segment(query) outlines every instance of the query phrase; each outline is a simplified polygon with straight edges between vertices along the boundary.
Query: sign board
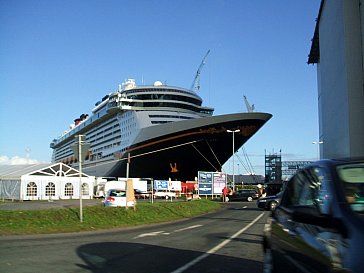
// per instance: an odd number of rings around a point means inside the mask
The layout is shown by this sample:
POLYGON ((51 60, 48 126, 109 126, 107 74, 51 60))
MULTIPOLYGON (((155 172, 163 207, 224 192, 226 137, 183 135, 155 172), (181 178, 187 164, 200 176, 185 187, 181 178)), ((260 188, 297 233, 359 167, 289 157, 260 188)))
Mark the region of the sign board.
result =
POLYGON ((168 182, 170 181, 166 180, 154 180, 154 189, 158 191, 159 190, 168 190, 168 182))
POLYGON ((181 181, 168 181, 168 190, 175 191, 182 191, 181 181))
POLYGON ((212 178, 213 180, 212 172, 206 172, 200 171, 202 172, 198 172, 198 191, 200 195, 212 195, 212 178))
POLYGON ((165 190, 176 191, 180 191, 182 190, 181 181, 177 181, 159 180, 154 180, 154 189, 158 191, 159 190, 165 190))
POLYGON ((199 183, 199 194, 202 195, 212 195, 212 184, 206 183, 199 183))
POLYGON ((220 194, 222 193, 222 189, 226 186, 226 179, 227 177, 225 173, 217 172, 211 172, 199 171, 198 174, 198 191, 200 195, 207 195, 220 194))
POLYGON ((130 202, 133 202, 133 205, 135 200, 134 192, 133 181, 132 179, 128 179, 126 183, 126 199, 128 200, 126 200, 128 207, 130 202))
POLYGON ((206 172, 200 171, 202 172, 198 172, 198 179, 199 183, 212 183, 212 174, 214 173, 210 172, 206 172))
POLYGON ((226 178, 227 178, 225 173, 213 173, 213 193, 216 194, 221 194, 223 189, 226 185, 226 178))

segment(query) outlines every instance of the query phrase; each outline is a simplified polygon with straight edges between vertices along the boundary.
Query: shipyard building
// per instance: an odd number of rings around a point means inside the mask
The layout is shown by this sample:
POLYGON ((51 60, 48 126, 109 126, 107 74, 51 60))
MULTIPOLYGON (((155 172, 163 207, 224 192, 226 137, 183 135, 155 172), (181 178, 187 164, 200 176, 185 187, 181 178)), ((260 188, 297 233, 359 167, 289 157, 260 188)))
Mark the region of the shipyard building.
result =
POLYGON ((364 73, 364 46, 363 42, 364 24, 364 3, 360 0, 322 0, 312 41, 308 63, 317 65, 319 122, 319 130, 320 154, 321 158, 355 157, 364 155, 364 83, 363 77, 364 73))

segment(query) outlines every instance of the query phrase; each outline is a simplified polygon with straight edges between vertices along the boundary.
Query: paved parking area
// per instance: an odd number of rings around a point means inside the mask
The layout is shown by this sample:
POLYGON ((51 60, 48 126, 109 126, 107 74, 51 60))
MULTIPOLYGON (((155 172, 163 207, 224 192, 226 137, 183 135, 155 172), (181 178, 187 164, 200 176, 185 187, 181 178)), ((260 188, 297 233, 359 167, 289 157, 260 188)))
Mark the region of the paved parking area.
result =
MULTIPOLYGON (((78 200, 56 200, 52 201, 19 201, 9 202, 11 201, 1 202, 0 200, 0 210, 32 210, 47 209, 56 208, 54 209, 63 208, 79 208, 80 206, 80 201, 78 200)), ((82 206, 91 206, 99 204, 101 207, 102 203, 102 199, 83 199, 82 202, 82 206)))

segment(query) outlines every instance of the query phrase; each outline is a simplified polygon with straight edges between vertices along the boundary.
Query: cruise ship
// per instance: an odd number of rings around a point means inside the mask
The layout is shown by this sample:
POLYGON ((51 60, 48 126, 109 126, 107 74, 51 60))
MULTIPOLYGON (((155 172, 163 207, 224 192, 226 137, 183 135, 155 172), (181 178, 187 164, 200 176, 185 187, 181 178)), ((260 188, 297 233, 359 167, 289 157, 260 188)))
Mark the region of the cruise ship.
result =
POLYGON ((194 180, 199 171, 222 171, 222 166, 232 155, 232 149, 237 150, 250 138, 273 116, 269 113, 247 112, 228 114, 213 116, 214 108, 203 106, 203 99, 192 89, 188 89, 166 85, 159 81, 151 85, 137 85, 134 79, 127 79, 117 90, 103 97, 95 106, 90 114, 82 114, 74 120, 68 130, 51 142, 50 146, 53 150, 52 162, 62 162, 74 167, 78 167, 78 163, 71 147, 77 140, 76 136, 83 135, 90 147, 82 166, 85 173, 98 177, 132 177, 181 180, 181 181, 194 180), (235 131, 233 134, 227 131, 235 131))

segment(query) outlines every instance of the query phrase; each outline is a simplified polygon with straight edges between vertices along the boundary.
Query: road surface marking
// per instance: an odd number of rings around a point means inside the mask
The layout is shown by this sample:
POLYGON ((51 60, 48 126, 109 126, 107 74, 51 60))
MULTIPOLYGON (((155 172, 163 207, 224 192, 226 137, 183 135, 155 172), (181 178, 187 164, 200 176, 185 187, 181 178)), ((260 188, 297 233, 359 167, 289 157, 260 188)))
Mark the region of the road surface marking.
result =
POLYGON ((191 226, 172 231, 171 233, 167 232, 163 231, 158 231, 147 233, 141 234, 133 238, 134 239, 136 239, 151 236, 166 235, 170 235, 172 233, 176 233, 179 232, 195 228, 202 226, 203 225, 193 225, 195 226, 191 226))
POLYGON ((202 226, 204 225, 193 225, 195 226, 191 226, 179 229, 174 231, 175 232, 179 232, 191 229, 197 228, 202 226))
POLYGON ((167 234, 163 231, 157 231, 153 232, 141 234, 133 238, 134 239, 141 238, 149 236, 156 236, 161 234, 168 235, 169 235, 169 233, 167 234))
POLYGON ((257 222, 264 214, 265 213, 262 213, 250 223, 246 226, 237 232, 228 239, 225 240, 205 253, 198 257, 181 267, 171 272, 172 273, 179 273, 183 272, 196 264, 210 255, 215 253, 229 243, 235 238, 244 232, 257 222))

